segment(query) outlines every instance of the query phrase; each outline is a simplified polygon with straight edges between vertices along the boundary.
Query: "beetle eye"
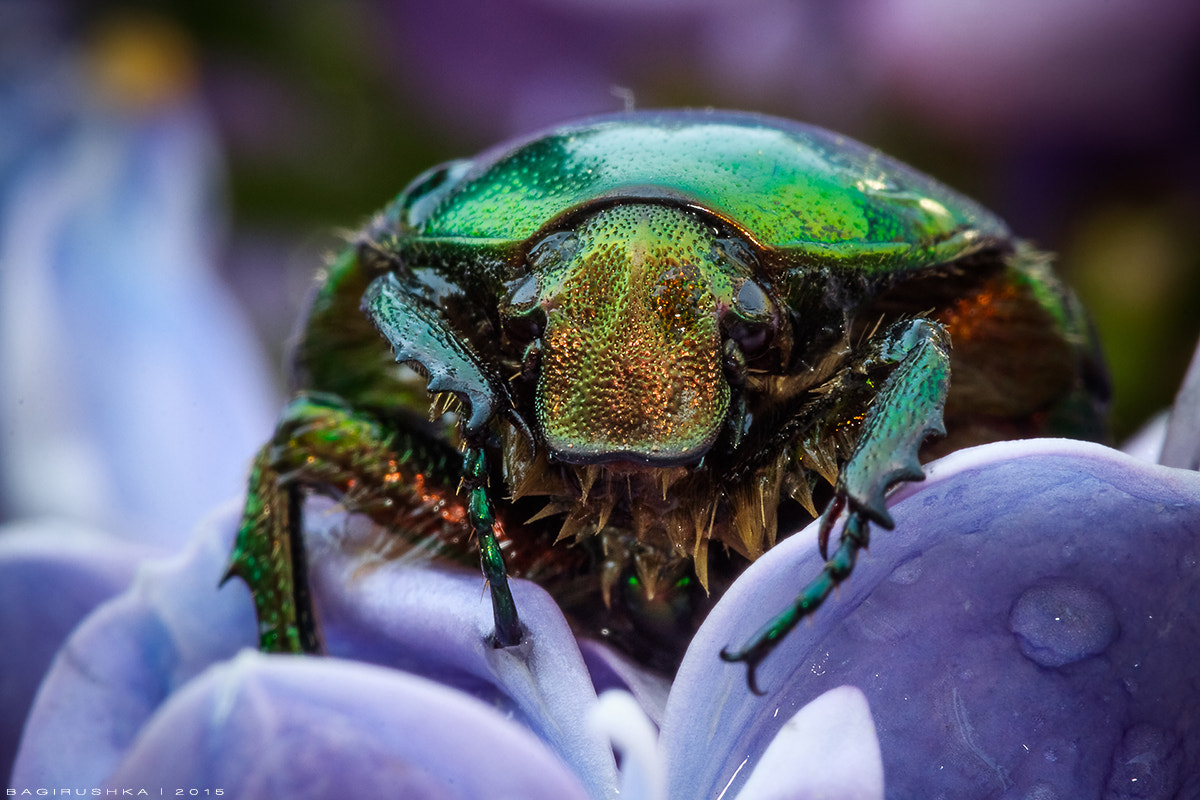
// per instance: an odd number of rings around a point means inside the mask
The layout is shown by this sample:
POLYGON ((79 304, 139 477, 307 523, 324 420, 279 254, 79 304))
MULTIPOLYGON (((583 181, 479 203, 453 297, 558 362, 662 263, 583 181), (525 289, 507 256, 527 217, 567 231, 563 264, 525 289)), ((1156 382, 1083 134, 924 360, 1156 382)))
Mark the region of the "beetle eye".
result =
POLYGON ((505 328, 509 335, 518 340, 528 342, 538 338, 545 326, 545 313, 539 303, 539 282, 537 274, 533 273, 506 283, 506 299, 501 313, 505 328))
POLYGON ((753 362, 768 354, 775 337, 779 321, 777 307, 763 288, 751 279, 745 279, 736 291, 724 319, 727 335, 736 343, 748 362, 753 362))
POLYGON ((739 316, 748 319, 766 319, 770 317, 772 312, 772 304, 765 291, 752 280, 745 280, 735 295, 733 308, 739 316))
POLYGON ((536 275, 531 274, 506 284, 507 292, 506 301, 511 313, 524 313, 530 310, 538 298, 538 281, 536 275))

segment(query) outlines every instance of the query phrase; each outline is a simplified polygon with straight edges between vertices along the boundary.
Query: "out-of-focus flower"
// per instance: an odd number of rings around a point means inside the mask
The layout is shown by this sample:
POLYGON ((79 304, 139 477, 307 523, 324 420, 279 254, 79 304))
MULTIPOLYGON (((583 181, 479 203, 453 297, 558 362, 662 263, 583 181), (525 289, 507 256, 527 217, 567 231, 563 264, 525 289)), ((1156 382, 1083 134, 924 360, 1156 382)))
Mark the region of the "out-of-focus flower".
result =
POLYGON ((1095 4, 1084 0, 1064 0, 1050 4, 1033 1, 959 3, 952 0, 866 0, 858 5, 855 25, 846 28, 850 40, 881 88, 948 125, 966 130, 973 137, 1018 139, 1051 131, 1067 130, 1102 139, 1152 139, 1176 129, 1182 116, 1187 114, 1187 71, 1200 36, 1200 9, 1194 4, 1165 0, 1095 4))
POLYGON ((10 74, 0 90, 0 107, 10 148, 0 147, 0 427, 6 436, 0 459, 0 514, 11 519, 56 514, 118 532, 126 538, 166 545, 181 538, 214 505, 239 492, 253 450, 271 428, 276 403, 258 343, 214 270, 224 228, 213 197, 220 165, 208 123, 190 95, 191 60, 181 33, 161 23, 127 19, 99 32, 87 53, 76 60, 55 53, 10 74))
POLYGON ((816 796, 820 784, 838 797, 881 797, 885 777, 888 796, 1092 796, 1150 786, 1164 796, 1196 791, 1200 666, 1190 657, 1200 626, 1200 473, 1156 466, 1097 445, 1061 440, 1035 440, 963 450, 929 466, 927 481, 898 490, 891 503, 897 529, 877 534, 870 553, 836 597, 759 667, 765 698, 749 693, 744 668, 720 661, 719 649, 742 643, 820 567, 810 528, 770 550, 735 583, 700 630, 662 704, 663 684, 599 644, 577 644, 553 601, 534 585, 517 580, 513 591, 530 636, 518 649, 496 650, 486 646, 492 615, 478 575, 371 557, 369 526, 328 509, 307 534, 314 586, 330 659, 237 655, 255 641, 251 602, 240 583, 216 590, 234 525, 234 508, 212 519, 178 559, 146 570, 130 592, 100 608, 69 640, 41 688, 14 769, 13 787, 183 785, 245 797, 385 796, 400 786, 420 796, 610 797, 621 780, 604 735, 614 724, 596 709, 596 694, 612 687, 632 690, 661 731, 658 739, 616 726, 627 794, 652 798, 661 784, 667 798, 816 796))
POLYGON ((6 783, 24 721, 39 683, 57 651, 73 628, 98 605, 127 589, 140 559, 153 553, 148 547, 115 538, 88 526, 57 520, 15 522, 0 527, 0 642, 8 643, 0 657, 0 783, 6 783))
POLYGON ((1200 14, 1194 4, 1172 0, 1097 4, 1082 0, 957 3, 952 0, 855 0, 834 4, 788 0, 755 0, 738 4, 665 0, 601 4, 584 0, 478 0, 450 7, 400 0, 388 4, 375 34, 382 43, 404 41, 405 47, 386 48, 394 76, 433 114, 494 138, 575 115, 615 109, 611 86, 629 87, 640 104, 657 104, 681 95, 729 106, 773 107, 839 128, 860 126, 885 111, 901 111, 976 140, 1020 142, 1059 130, 1101 138, 1145 141, 1179 129, 1189 111, 1191 55, 1200 39, 1200 14))
POLYGON ((100 30, 85 54, 25 43, 21 58, 5 61, 0 78, 0 357, 0 520, 17 520, 0 527, 0 640, 10 644, 0 656, 0 778, 6 780, 20 730, 39 681, 65 637, 96 605, 127 588, 139 559, 181 545, 196 522, 217 503, 240 493, 253 450, 271 428, 275 403, 258 344, 214 270, 224 228, 212 197, 220 165, 207 121, 191 96, 192 59, 181 32, 159 22, 127 19, 100 30))
POLYGON ((1165 465, 1187 469, 1200 470, 1200 346, 1198 346, 1192 357, 1189 367, 1171 410, 1167 415, 1159 461, 1165 465))

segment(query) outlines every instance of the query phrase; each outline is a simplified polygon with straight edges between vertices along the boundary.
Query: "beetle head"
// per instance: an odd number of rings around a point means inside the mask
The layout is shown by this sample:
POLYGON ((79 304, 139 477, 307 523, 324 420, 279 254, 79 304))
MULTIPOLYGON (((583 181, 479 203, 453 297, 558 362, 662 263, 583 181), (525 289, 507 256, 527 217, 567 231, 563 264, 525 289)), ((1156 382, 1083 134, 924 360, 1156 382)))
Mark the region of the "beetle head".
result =
POLYGON ((584 464, 619 461, 658 467, 694 463, 714 444, 726 423, 732 406, 729 370, 741 369, 770 346, 781 321, 777 305, 752 277, 753 256, 749 246, 686 208, 666 204, 626 203, 601 208, 570 229, 544 235, 528 252, 528 274, 510 283, 505 317, 511 326, 524 326, 540 356, 534 407, 537 425, 552 457, 567 463, 584 464))

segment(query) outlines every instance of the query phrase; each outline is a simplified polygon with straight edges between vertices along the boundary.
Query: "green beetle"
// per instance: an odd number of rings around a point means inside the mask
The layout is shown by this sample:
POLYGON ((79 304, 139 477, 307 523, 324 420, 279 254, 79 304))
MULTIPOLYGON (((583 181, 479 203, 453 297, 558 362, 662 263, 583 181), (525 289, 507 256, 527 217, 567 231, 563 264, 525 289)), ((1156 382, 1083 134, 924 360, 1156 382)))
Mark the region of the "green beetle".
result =
POLYGON ((585 120, 438 167, 417 178, 359 234, 323 276, 295 352, 295 396, 256 463, 229 573, 248 581, 256 604, 263 650, 320 651, 320 639, 307 590, 301 528, 305 492, 327 493, 394 533, 389 553, 420 550, 446 562, 481 562, 494 605, 496 646, 516 645, 523 635, 507 577, 526 577, 549 590, 580 634, 606 638, 647 666, 671 672, 710 605, 744 566, 826 506, 819 543, 825 555, 834 520, 847 511, 836 549, 794 604, 725 658, 754 666, 851 571, 871 525, 892 528, 884 495, 894 484, 923 478, 919 458, 997 439, 1046 435, 1103 437, 1108 386, 1094 340, 1076 301, 1050 271, 1049 259, 1013 237, 1001 220, 968 199, 871 148, 816 127, 752 114, 676 111, 628 113, 585 120))

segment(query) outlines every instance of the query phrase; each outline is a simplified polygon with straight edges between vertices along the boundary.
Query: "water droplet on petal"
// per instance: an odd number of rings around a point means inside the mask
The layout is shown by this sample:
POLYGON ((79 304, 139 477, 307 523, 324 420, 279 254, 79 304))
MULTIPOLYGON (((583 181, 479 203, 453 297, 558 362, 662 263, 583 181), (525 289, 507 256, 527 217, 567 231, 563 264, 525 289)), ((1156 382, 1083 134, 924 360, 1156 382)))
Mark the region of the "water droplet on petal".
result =
POLYGON ((1015 603, 1010 616, 1010 628, 1017 637, 1021 652, 1034 662, 1046 667, 1058 667, 1096 655, 1104 651, 1117 636, 1119 625, 1111 602, 1101 593, 1070 580, 1057 580, 1041 583, 1026 590, 1015 603))
POLYGON ((1181 783, 1184 755, 1177 735, 1158 726, 1142 723, 1128 728, 1113 753, 1108 782, 1104 796, 1107 800, 1168 800, 1177 796, 1181 783))

